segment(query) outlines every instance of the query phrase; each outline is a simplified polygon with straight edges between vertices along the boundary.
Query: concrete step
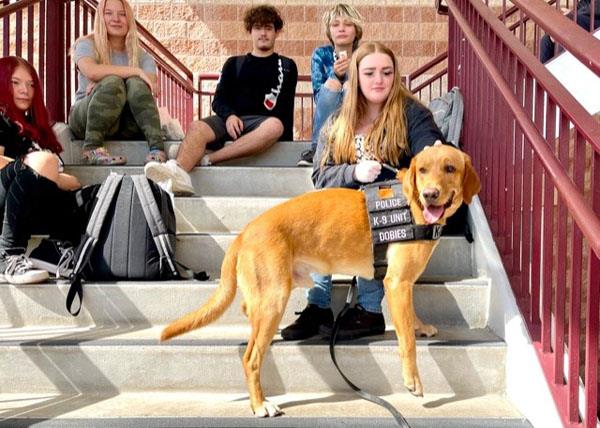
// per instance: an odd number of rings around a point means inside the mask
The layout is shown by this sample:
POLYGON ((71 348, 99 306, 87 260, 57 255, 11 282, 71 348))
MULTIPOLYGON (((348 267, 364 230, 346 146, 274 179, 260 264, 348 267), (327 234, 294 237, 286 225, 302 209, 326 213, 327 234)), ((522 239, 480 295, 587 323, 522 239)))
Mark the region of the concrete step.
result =
MULTIPOLYGON (((188 391, 207 393, 246 393, 246 388, 241 362, 250 328, 207 327, 164 343, 157 343, 161 327, 142 328, 118 326, 113 328, 13 329, 0 330, 0 383, 3 393, 76 393, 114 394, 123 392, 188 391)), ((473 396, 502 393, 505 389, 505 344, 487 329, 447 328, 441 329, 437 338, 417 340, 417 355, 420 373, 425 392, 435 394, 467 394, 473 396)), ((328 342, 320 338, 285 343, 276 336, 265 358, 262 373, 263 386, 267 395, 310 392, 314 393, 347 391, 348 387, 336 371, 330 359, 328 342)), ((375 394, 408 393, 403 386, 397 341, 392 330, 383 335, 342 343, 335 347, 338 363, 357 385, 375 394)))
MULTIPOLYGON (((310 147, 310 142, 290 141, 282 141, 275 144, 266 151, 257 155, 245 158, 237 159, 222 163, 226 165, 267 166, 295 166, 302 152, 310 147)), ((111 140, 105 142, 105 146, 111 154, 126 156, 129 166, 144 165, 149 149, 147 141, 131 141, 111 140)), ((61 155, 66 165, 81 165, 81 159, 83 140, 74 140, 66 124, 60 123, 53 128, 65 150, 61 155)), ((181 141, 165 141, 165 151, 169 158, 175 158, 181 141)))
MULTIPOLYGON (((236 167, 212 166, 210 167, 197 167, 190 173, 197 196, 207 196, 276 197, 289 198, 314 189, 310 178, 312 169, 305 167, 236 167)), ((99 183, 112 171, 127 174, 143 174, 143 168, 131 166, 117 167, 105 167, 75 166, 65 167, 66 172, 73 174, 79 178, 83 185, 99 183)))
POLYGON ((288 198, 276 197, 231 197, 206 196, 202 197, 175 197, 175 211, 177 219, 177 230, 181 233, 218 233, 239 232, 251 221, 269 209, 288 200, 288 198))
POLYGON ((179 233, 216 232, 224 233, 233 232, 238 232, 244 228, 246 224, 267 210, 287 200, 287 198, 269 197, 260 198, 254 197, 214 197, 208 196, 205 197, 175 198, 175 211, 177 219, 177 229, 179 233))
MULTIPOLYGON (((237 235, 228 233, 192 234, 184 233, 177 236, 176 255, 178 260, 185 265, 196 271, 208 271, 213 277, 220 276, 220 269, 225 252, 237 235)), ((439 282, 467 278, 471 278, 475 276, 472 246, 463 237, 442 237, 420 280, 425 281, 439 282)))
MULTIPOLYGON (((130 393, 113 395, 71 394, 0 394, 0 410, 7 427, 92 427, 103 428, 112 427, 143 428, 198 427, 280 427, 377 428, 394 428, 398 426, 385 409, 363 400, 350 393, 327 393, 287 394, 268 397, 280 406, 285 414, 278 418, 261 419, 251 416, 246 394, 210 394, 167 392, 162 391, 149 393, 130 393)), ((504 396, 492 394, 475 396, 463 395, 429 394, 423 398, 417 398, 403 394, 389 394, 382 397, 396 407, 406 418, 412 428, 525 428, 531 426, 504 396)))
MULTIPOLYGON (((65 299, 69 284, 63 281, 57 283, 24 285, 16 287, 8 284, 0 284, 0 301, 3 307, 0 311, 0 327, 7 329, 19 327, 58 327, 129 326, 144 327, 166 324, 201 306, 216 289, 217 281, 178 281, 91 283, 84 283, 84 306, 79 316, 73 317, 65 310, 65 299)), ((475 279, 441 284, 424 283, 416 285, 414 295, 416 311, 424 322, 432 323, 437 326, 451 326, 467 328, 482 328, 486 326, 489 292, 486 281, 475 279)), ((227 326, 246 326, 247 320, 240 308, 242 294, 237 291, 235 301, 214 325, 227 326)), ((280 326, 284 327, 296 319, 295 311, 301 311, 306 306, 306 289, 298 288, 293 290, 280 326)), ((333 290, 332 305, 335 314, 343 307, 348 290, 348 283, 336 283, 333 290)), ((385 301, 383 307, 387 325, 392 326, 385 301)))

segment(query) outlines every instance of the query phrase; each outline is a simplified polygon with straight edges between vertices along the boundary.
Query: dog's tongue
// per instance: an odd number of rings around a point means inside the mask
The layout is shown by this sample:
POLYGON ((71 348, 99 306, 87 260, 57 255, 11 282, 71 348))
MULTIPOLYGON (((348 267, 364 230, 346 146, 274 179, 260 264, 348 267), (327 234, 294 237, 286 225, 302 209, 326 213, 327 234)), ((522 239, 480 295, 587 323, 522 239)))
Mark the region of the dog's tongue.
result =
POLYGON ((445 209, 443 205, 436 206, 432 205, 425 207, 423 214, 424 214, 425 221, 429 224, 433 224, 437 222, 441 217, 444 213, 445 209))

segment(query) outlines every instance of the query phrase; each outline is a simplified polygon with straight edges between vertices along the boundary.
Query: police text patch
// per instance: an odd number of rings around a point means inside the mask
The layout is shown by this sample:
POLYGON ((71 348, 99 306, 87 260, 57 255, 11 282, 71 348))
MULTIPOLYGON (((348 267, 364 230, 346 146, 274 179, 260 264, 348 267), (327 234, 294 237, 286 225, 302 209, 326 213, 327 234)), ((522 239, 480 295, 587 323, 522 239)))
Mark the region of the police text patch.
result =
POLYGON ((385 199, 367 200, 367 208, 369 212, 374 212, 395 209, 404 208, 408 207, 408 203, 406 198, 402 195, 385 199))

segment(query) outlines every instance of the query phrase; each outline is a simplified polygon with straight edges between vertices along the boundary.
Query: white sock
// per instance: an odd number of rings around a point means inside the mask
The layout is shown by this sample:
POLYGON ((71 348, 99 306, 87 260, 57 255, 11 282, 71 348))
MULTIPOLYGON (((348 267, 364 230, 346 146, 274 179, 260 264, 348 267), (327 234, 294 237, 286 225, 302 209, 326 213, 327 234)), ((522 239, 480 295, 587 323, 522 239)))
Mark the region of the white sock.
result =
POLYGON ((204 155, 201 160, 200 162, 200 166, 208 166, 212 165, 212 164, 208 156, 209 155, 204 155))

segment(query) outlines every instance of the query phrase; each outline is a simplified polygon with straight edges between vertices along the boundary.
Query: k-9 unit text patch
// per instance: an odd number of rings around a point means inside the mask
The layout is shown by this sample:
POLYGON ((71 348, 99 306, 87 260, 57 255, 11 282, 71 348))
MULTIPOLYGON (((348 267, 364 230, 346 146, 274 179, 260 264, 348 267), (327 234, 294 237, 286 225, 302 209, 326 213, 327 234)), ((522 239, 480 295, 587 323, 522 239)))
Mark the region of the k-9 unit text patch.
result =
POLYGON ((378 212, 370 213, 369 215, 372 229, 410 223, 412 222, 412 218, 411 213, 409 209, 401 209, 397 210, 378 212))

